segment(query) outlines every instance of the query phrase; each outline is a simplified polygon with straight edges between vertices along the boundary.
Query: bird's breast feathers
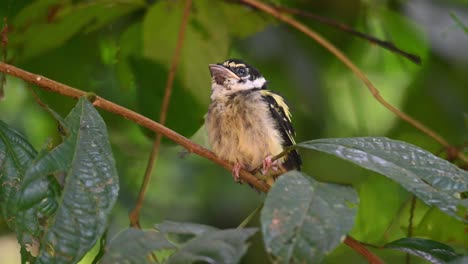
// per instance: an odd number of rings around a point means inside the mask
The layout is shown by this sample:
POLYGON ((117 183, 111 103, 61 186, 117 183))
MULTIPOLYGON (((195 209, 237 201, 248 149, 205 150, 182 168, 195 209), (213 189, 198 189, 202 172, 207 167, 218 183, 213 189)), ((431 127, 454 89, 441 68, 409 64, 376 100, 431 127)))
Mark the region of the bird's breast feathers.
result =
POLYGON ((283 137, 275 126, 276 122, 273 118, 270 112, 269 105, 264 99, 260 90, 254 90, 252 91, 242 91, 232 95, 227 101, 213 101, 209 109, 206 122, 207 129, 210 143, 215 153, 222 158, 231 162, 243 164, 245 168, 251 170, 256 168, 262 164, 264 158, 269 155, 275 156, 283 151, 283 137))

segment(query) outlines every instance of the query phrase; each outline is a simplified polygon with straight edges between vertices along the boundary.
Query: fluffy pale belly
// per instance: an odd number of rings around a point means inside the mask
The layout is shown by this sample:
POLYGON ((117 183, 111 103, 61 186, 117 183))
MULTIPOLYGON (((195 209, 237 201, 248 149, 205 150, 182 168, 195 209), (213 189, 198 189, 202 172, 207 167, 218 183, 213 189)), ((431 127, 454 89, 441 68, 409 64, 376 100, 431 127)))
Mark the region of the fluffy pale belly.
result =
POLYGON ((246 170, 252 170, 262 165, 263 159, 269 155, 273 156, 279 154, 283 150, 282 143, 282 139, 277 130, 273 128, 274 122, 268 114, 267 109, 249 109, 244 107, 240 107, 236 109, 221 107, 211 107, 206 122, 209 141, 213 151, 221 158, 233 163, 240 163, 246 170))

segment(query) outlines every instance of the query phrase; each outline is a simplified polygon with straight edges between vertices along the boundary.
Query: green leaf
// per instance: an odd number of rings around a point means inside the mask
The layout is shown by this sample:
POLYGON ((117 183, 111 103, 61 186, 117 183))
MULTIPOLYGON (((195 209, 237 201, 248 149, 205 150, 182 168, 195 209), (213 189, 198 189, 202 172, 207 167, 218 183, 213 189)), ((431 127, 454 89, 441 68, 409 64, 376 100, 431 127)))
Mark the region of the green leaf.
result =
POLYGON ((20 207, 26 207, 30 203, 38 198, 37 194, 41 186, 36 187, 37 182, 52 174, 65 174, 65 184, 58 209, 41 242, 41 250, 36 263, 70 263, 79 261, 102 235, 107 225, 109 215, 117 197, 118 191, 118 177, 104 122, 92 105, 87 99, 81 98, 76 106, 70 113, 65 120, 67 134, 62 143, 49 152, 42 152, 26 172, 24 182, 21 188, 20 207))
POLYGON ((247 250, 246 240, 256 232, 256 228, 234 229, 219 230, 213 227, 198 224, 186 223, 165 222, 155 227, 167 236, 177 235, 181 244, 177 243, 181 248, 169 258, 167 263, 193 263, 197 262, 210 263, 238 263, 247 250))
POLYGON ((101 260, 100 263, 150 263, 147 257, 152 251, 174 249, 177 248, 169 242, 162 233, 159 233, 154 230, 142 230, 133 228, 129 228, 120 233, 113 239, 109 243, 106 249, 106 253, 101 260))
POLYGON ((10 37, 10 45, 15 48, 21 47, 21 59, 29 58, 54 48, 58 47, 82 30, 89 32, 97 29, 118 18, 144 7, 144 1, 138 0, 112 2, 108 0, 102 0, 83 3, 74 3, 70 1, 66 3, 56 3, 59 1, 49 0, 44 0, 31 3, 31 5, 24 8, 17 16, 13 22, 18 30, 13 31, 10 37), (36 15, 31 17, 31 13, 36 15))
POLYGON ((338 246, 353 226, 357 208, 353 208, 358 199, 356 193, 352 188, 339 185, 318 182, 297 171, 292 171, 283 175, 278 179, 269 192, 261 213, 262 230, 267 251, 277 257, 277 263, 319 263, 326 254, 338 246))
POLYGON ((350 161, 364 168, 377 172, 386 176, 395 181, 422 200, 422 201, 431 206, 436 206, 444 212, 466 222, 463 217, 466 213, 468 206, 468 199, 462 199, 462 193, 468 191, 468 172, 462 170, 445 160, 441 159, 434 155, 418 147, 404 142, 381 137, 364 137, 362 138, 340 138, 322 139, 309 141, 298 144, 299 147, 313 149, 331 154, 343 159, 350 161))
MULTIPOLYGON (((135 77, 137 92, 137 106, 141 114, 154 120, 159 121, 161 107, 165 91, 165 86, 168 74, 168 70, 161 65, 149 59, 132 57, 130 59, 130 65, 135 77)), ((169 107, 167 113, 167 126, 181 134, 187 137, 193 135, 203 122, 203 116, 207 108, 195 99, 184 89, 176 77, 174 81, 169 107)), ((149 135, 154 135, 154 132, 145 129, 144 131, 149 135)))
POLYGON ((431 240, 419 238, 403 238, 398 240, 391 242, 385 245, 384 248, 387 248, 400 250, 422 258, 432 263, 437 264, 443 264, 443 263, 455 260, 461 256, 455 252, 454 249, 449 246, 439 242, 431 240))
POLYGON ((31 200, 23 201, 23 205, 18 202, 25 183, 25 176, 27 168, 33 163, 33 159, 37 156, 37 152, 20 133, 12 129, 6 124, 0 121, 0 202, 3 218, 9 220, 7 222, 10 228, 15 231, 21 248, 23 260, 30 257, 26 252, 26 248, 37 243, 42 233, 42 225, 55 211, 58 205, 54 197, 57 195, 56 186, 56 182, 54 178, 45 176, 32 183, 26 191, 31 193, 31 200))

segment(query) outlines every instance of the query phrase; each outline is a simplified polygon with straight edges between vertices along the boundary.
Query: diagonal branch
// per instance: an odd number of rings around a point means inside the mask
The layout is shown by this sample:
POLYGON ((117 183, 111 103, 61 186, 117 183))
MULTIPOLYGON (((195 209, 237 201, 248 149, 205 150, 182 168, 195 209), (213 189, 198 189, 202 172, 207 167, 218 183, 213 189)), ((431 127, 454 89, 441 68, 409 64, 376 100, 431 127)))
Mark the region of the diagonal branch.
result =
POLYGON ((270 15, 302 32, 311 38, 331 52, 334 55, 354 73, 358 78, 362 80, 375 99, 386 108, 397 116, 410 124, 425 134, 432 138, 445 148, 447 152, 456 153, 456 156, 466 164, 468 164, 468 157, 449 144, 444 138, 421 123, 398 109, 389 103, 382 97, 377 89, 363 72, 345 55, 337 48, 327 40, 317 33, 293 18, 282 13, 271 6, 256 0, 238 0, 238 1, 260 10, 270 15))
MULTIPOLYGON (((185 137, 166 127, 146 117, 131 110, 100 97, 96 96, 93 101, 93 105, 109 112, 114 113, 123 117, 164 136, 181 146, 190 152, 206 158, 220 165, 226 169, 232 172, 233 165, 219 158, 211 151, 193 142, 185 137)), ((0 62, 0 71, 9 75, 17 77, 25 81, 36 85, 45 90, 57 93, 74 98, 78 98, 87 94, 86 92, 63 84, 39 75, 34 74, 5 63, 0 62)), ((260 191, 267 192, 269 188, 269 185, 257 178, 247 171, 241 169, 240 177, 245 181, 253 186, 260 191)))
MULTIPOLYGON (((176 46, 170 70, 169 69, 168 77, 165 88, 165 92, 161 106, 159 122, 161 125, 165 125, 167 116, 168 109, 172 92, 173 84, 184 40, 185 33, 192 4, 192 0, 186 0, 182 20, 180 27, 176 46)), ((158 133, 154 142, 146 168, 143 181, 141 185, 135 207, 129 215, 130 221, 130 225, 134 227, 140 227, 139 220, 140 212, 142 207, 145 194, 148 187, 154 165, 157 159, 163 134, 158 133)))

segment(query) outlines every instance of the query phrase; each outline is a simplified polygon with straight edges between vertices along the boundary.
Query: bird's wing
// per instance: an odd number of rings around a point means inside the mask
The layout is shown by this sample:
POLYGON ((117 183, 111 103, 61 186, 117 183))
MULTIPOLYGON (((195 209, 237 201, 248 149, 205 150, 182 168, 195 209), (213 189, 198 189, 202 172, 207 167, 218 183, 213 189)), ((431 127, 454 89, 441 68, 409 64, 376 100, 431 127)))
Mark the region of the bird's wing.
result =
MULTIPOLYGON (((294 129, 292 125, 291 114, 287 105, 282 97, 268 90, 261 90, 262 98, 268 103, 270 111, 272 118, 277 122, 277 127, 280 132, 284 142, 283 146, 286 147, 296 144, 294 139, 295 133, 294 129)), ((284 164, 288 169, 299 169, 302 162, 300 157, 296 150, 289 151, 289 153, 284 164)))
POLYGON ((292 125, 291 116, 288 105, 287 105, 282 97, 268 90, 261 90, 262 96, 264 100, 268 103, 271 115, 278 125, 278 127, 287 146, 295 144, 295 140, 294 139, 295 133, 294 129, 292 125))

